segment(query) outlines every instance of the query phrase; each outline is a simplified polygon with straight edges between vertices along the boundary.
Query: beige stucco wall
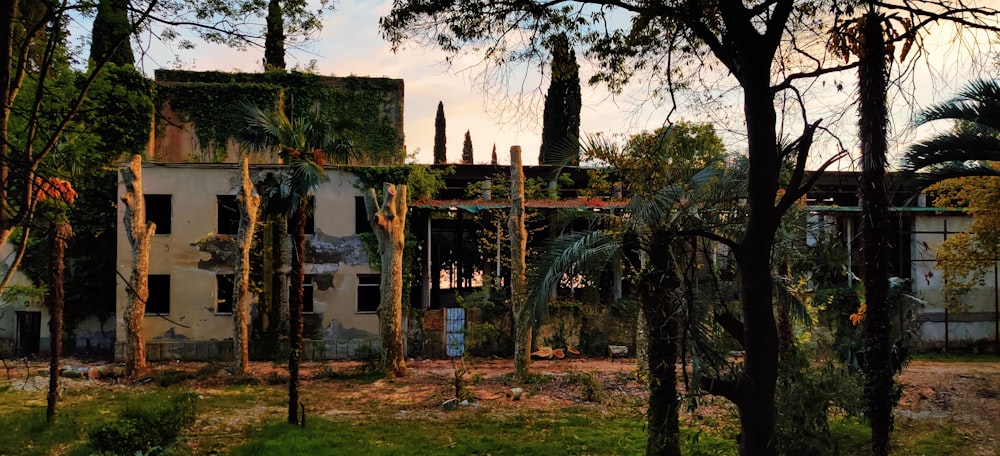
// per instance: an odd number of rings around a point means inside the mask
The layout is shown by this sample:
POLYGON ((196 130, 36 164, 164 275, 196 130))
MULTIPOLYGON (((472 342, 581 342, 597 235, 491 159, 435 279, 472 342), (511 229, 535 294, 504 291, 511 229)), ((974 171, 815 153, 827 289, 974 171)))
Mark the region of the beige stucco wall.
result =
MULTIPOLYGON (((146 164, 143 168, 143 185, 145 194, 172 194, 171 233, 155 235, 151 245, 149 274, 170 274, 170 313, 162 316, 148 315, 144 321, 147 341, 205 341, 230 339, 232 335, 232 316, 216 312, 216 275, 233 273, 231 258, 222 260, 192 244, 217 232, 217 195, 235 195, 239 185, 239 171, 233 164, 146 164)), ((355 233, 355 197, 362 194, 354 186, 354 176, 335 169, 328 169, 330 180, 315 191, 315 235, 308 236, 306 273, 322 275, 326 280, 318 279, 314 289, 314 319, 320 319, 320 330, 306 336, 333 340, 344 338, 357 339, 377 337, 378 323, 376 314, 357 312, 357 275, 371 273, 366 256, 355 233), (318 257, 324 262, 308 263, 318 257)), ((118 218, 117 269, 123 276, 129 277, 131 265, 131 250, 122 225, 124 205, 119 203, 118 218)), ((124 341, 124 309, 128 299, 124 283, 120 281, 117 293, 117 339, 124 341)), ((280 172, 280 167, 252 167, 251 178, 256 182, 268 172, 280 172)), ((125 189, 119 184, 119 197, 125 189)))

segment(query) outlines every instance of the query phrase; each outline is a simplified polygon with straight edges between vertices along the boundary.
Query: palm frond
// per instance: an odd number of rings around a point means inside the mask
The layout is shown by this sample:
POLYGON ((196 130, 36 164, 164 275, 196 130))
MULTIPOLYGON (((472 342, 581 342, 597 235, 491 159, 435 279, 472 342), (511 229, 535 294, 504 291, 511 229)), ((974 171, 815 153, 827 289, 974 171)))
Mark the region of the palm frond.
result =
POLYGON ((254 104, 244 101, 236 104, 237 112, 244 122, 244 127, 236 132, 236 140, 252 152, 259 152, 275 148, 279 145, 283 129, 288 120, 283 113, 277 112, 272 114, 264 111, 254 104))
POLYGON ((993 80, 976 80, 967 85, 955 98, 927 109, 918 114, 916 119, 918 124, 921 124, 936 120, 948 119, 971 122, 995 129, 1000 129, 1000 82, 993 80))
POLYGON ((915 172, 925 168, 951 162, 986 161, 995 161, 1000 162, 1000 137, 994 135, 987 135, 978 130, 965 130, 960 132, 938 135, 929 140, 914 144, 904 156, 903 169, 915 172))
POLYGON ((966 177, 1000 177, 1000 170, 988 164, 974 163, 954 163, 941 165, 919 173, 910 173, 905 175, 902 184, 913 190, 922 190, 940 182, 950 179, 966 177))
POLYGON ((528 288, 527 307, 533 310, 536 320, 545 313, 550 290, 561 282, 565 275, 573 273, 592 278, 600 272, 621 249, 621 242, 613 235, 603 231, 593 231, 570 233, 553 239, 543 253, 534 263, 535 267, 530 272, 528 278, 528 288))

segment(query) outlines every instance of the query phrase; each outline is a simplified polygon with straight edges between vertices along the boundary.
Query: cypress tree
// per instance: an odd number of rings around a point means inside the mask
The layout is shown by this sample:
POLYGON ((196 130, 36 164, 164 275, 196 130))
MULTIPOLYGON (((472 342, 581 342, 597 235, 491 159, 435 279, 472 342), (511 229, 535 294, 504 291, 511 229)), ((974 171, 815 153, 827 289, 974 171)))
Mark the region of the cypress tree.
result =
POLYGON ((134 55, 131 47, 130 36, 132 28, 129 21, 127 9, 129 0, 100 0, 97 6, 97 13, 94 19, 90 52, 90 60, 94 62, 105 61, 121 66, 134 64, 134 55))
POLYGON ((283 17, 280 0, 269 0, 266 22, 264 66, 265 71, 282 71, 286 68, 285 55, 285 38, 283 22, 283 17))
POLYGON ((577 144, 580 127, 580 112, 582 104, 579 75, 579 66, 576 61, 575 52, 570 46, 568 38, 563 33, 550 38, 549 45, 552 53, 551 70, 551 79, 544 104, 542 139, 539 160, 539 164, 554 164, 562 162, 568 157, 571 164, 577 164, 579 160, 579 148, 577 144))
POLYGON ((491 165, 497 166, 496 165, 498 164, 498 160, 495 142, 492 149, 491 161, 491 165))
POLYGON ((470 132, 468 129, 465 134, 463 146, 462 157, 462 164, 473 164, 473 147, 472 145, 470 132))
POLYGON ((434 164, 443 164, 447 162, 446 153, 446 137, 445 133, 446 125, 443 103, 439 101, 435 121, 434 154, 434 164))

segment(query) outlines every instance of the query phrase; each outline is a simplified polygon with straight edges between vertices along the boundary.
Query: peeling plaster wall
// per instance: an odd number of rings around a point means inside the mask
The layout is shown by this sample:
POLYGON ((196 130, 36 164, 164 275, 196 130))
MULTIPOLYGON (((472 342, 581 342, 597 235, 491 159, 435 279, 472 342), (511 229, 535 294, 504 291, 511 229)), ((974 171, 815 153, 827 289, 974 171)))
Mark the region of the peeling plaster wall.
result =
MULTIPOLYGON (((143 165, 143 186, 146 194, 171 194, 171 234, 157 234, 152 241, 149 274, 170 274, 170 313, 165 315, 147 315, 144 321, 146 338, 150 343, 220 341, 232 338, 232 315, 216 313, 216 274, 232 274, 235 244, 215 241, 197 243, 211 238, 217 230, 217 195, 235 195, 239 185, 239 172, 234 164, 148 164, 143 165)), ((315 235, 308 236, 306 274, 316 274, 314 289, 314 313, 306 317, 316 329, 310 335, 333 341, 345 338, 366 340, 378 337, 378 320, 374 313, 357 313, 357 275, 371 273, 366 254, 355 234, 355 197, 361 194, 353 185, 355 177, 330 167, 330 180, 315 192, 315 235)), ((123 226, 124 205, 118 205, 118 271, 128 277, 131 265, 131 251, 123 226)), ((118 340, 125 340, 123 312, 128 299, 123 281, 118 281, 116 325, 118 340)), ((257 182, 268 172, 280 172, 281 167, 260 166, 251 168, 251 178, 257 182)), ((124 187, 119 185, 119 198, 124 193, 124 187)))

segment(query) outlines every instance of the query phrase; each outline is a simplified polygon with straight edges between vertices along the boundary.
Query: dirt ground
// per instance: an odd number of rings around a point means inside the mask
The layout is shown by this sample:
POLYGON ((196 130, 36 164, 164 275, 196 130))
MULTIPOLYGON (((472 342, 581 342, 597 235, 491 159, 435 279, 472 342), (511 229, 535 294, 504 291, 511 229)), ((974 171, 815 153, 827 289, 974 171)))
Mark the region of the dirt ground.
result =
POLYGON ((976 455, 1000 455, 1000 436, 997 432, 1000 428, 1000 362, 949 362, 915 361, 910 364, 900 377, 904 395, 896 409, 897 424, 908 419, 917 420, 928 419, 941 420, 950 424, 969 437, 977 449, 976 455))
MULTIPOLYGON (((578 359, 534 360, 531 365, 532 373, 544 375, 549 380, 524 385, 520 400, 515 400, 509 375, 513 369, 511 360, 480 359, 463 363, 444 360, 408 360, 409 376, 404 379, 367 381, 350 376, 360 367, 358 362, 308 362, 303 367, 302 397, 310 416, 395 416, 400 419, 428 418, 445 414, 444 402, 455 397, 456 374, 460 375, 461 395, 471 398, 468 404, 459 404, 456 408, 497 413, 512 413, 534 410, 556 410, 568 406, 591 407, 605 414, 642 413, 645 389, 634 377, 635 360, 578 359), (591 401, 594 390, 600 395, 600 401, 591 401)), ((926 420, 952 427, 966 435, 976 448, 975 455, 1000 455, 1000 437, 995 433, 1000 427, 1000 362, 949 362, 913 361, 900 377, 904 395, 896 410, 897 424, 904 424, 909 420, 926 420)), ((203 410, 190 437, 194 448, 227 447, 226 440, 263 421, 283 419, 287 413, 281 386, 277 384, 270 400, 260 401, 251 409, 229 410, 203 410)), ((203 396, 228 394, 226 386, 232 380, 221 364, 207 369, 206 363, 157 363, 153 371, 180 370, 190 372, 210 370, 214 373, 201 380, 189 380, 185 385, 203 396)), ((156 388, 152 380, 139 385, 104 379, 98 380, 64 379, 65 388, 156 388)), ((39 375, 25 380, 23 365, 14 370, 15 378, 12 384, 14 388, 44 390, 47 379, 39 375)), ((252 363, 251 372, 257 379, 278 378, 287 374, 284 368, 273 363, 252 363)), ((732 413, 726 401, 715 401, 715 408, 699 409, 699 413, 732 413)), ((34 372, 45 367, 42 363, 32 363, 30 370, 34 372)), ((71 360, 66 365, 81 365, 71 360)))

